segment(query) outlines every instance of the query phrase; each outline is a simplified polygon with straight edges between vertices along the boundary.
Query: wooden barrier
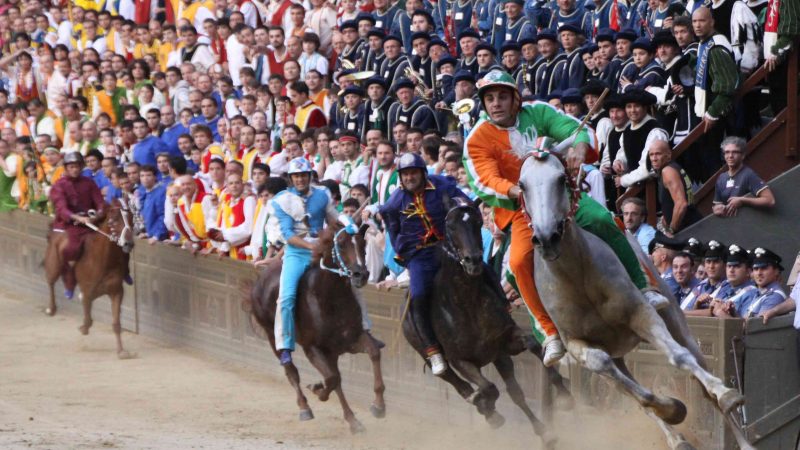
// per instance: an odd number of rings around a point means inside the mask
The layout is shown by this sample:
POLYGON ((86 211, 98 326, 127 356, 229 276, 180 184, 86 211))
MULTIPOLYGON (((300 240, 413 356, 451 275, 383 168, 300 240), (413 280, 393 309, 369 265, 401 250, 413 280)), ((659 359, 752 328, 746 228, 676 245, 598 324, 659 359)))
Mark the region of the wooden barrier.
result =
MULTIPOLYGON (((280 380, 284 379, 283 371, 270 351, 262 330, 256 327, 242 308, 242 285, 255 278, 256 272, 250 265, 216 257, 192 257, 188 252, 165 245, 151 245, 139 240, 133 252, 132 265, 135 287, 126 290, 123 306, 122 328, 178 346, 188 347, 227 362, 255 367, 280 380)), ((418 416, 462 424, 482 424, 483 419, 450 388, 424 370, 422 361, 405 342, 398 325, 402 314, 403 291, 381 292, 366 287, 364 293, 374 325, 373 334, 387 343, 382 359, 389 408, 418 416)), ((725 433, 721 417, 701 395, 700 386, 681 372, 667 365, 665 358, 646 345, 626 357, 635 376, 644 384, 659 393, 672 394, 685 401, 689 410, 688 421, 680 428, 700 449, 732 449, 732 439, 725 433)), ((18 212, 0 213, 0 287, 40 298, 42 308, 46 303, 46 287, 40 263, 44 254, 49 217, 18 212)), ((733 386, 736 380, 731 347, 732 339, 741 335, 741 321, 691 318, 690 325, 706 357, 710 371, 733 386)), ((622 397, 606 382, 572 365, 569 373, 576 396, 599 408, 636 409, 632 401, 622 397)), ((545 407, 549 391, 541 364, 529 353, 515 358, 518 377, 529 400, 539 414, 549 413, 545 407)), ((340 360, 346 392, 361 406, 372 399, 372 374, 369 359, 364 355, 347 356, 340 360)), ((513 424, 525 422, 524 417, 503 393, 497 409, 513 424)), ((318 381, 320 376, 303 357, 296 359, 305 384, 318 381)), ((110 302, 101 299, 95 302, 96 319, 108 322, 110 302)), ((81 314, 78 303, 64 301, 60 289, 57 293, 60 310, 73 314, 81 314)), ((529 326, 527 315, 519 310, 513 316, 523 328, 529 326)), ((487 375, 502 387, 499 377, 493 368, 486 368, 487 375)), ((113 358, 112 344, 109 340, 109 358, 113 358)))

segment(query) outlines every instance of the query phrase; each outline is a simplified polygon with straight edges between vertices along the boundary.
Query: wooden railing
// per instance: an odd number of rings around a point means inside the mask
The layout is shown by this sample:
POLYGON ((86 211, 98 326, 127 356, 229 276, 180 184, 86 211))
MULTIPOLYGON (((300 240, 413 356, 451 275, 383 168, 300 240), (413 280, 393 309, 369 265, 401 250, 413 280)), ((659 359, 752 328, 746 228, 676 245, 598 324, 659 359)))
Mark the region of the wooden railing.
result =
MULTIPOLYGON (((747 144, 745 159, 762 146, 768 141, 773 141, 774 134, 785 130, 785 138, 782 143, 785 150, 783 156, 792 162, 788 164, 779 164, 778 173, 762 174, 764 178, 768 180, 796 164, 798 136, 798 55, 797 44, 788 57, 787 74, 787 105, 785 109, 776 114, 772 121, 763 127, 747 144)), ((639 196, 644 189, 646 206, 648 213, 647 221, 652 225, 656 225, 657 215, 657 180, 650 178, 630 187, 616 201, 617 209, 621 211, 621 204, 626 198, 639 196)), ((698 205, 702 204, 701 211, 706 214, 710 212, 710 199, 713 195, 715 183, 718 176, 727 169, 723 166, 720 170, 707 180, 694 196, 694 203, 698 205)), ((735 93, 734 101, 737 102, 760 85, 770 73, 762 66, 750 75, 735 93)), ((707 132, 702 121, 689 133, 685 139, 673 149, 672 160, 676 160, 685 152, 702 136, 707 132)), ((719 126, 725 121, 719 120, 712 126, 719 126)), ((776 150, 771 150, 772 155, 776 150)))

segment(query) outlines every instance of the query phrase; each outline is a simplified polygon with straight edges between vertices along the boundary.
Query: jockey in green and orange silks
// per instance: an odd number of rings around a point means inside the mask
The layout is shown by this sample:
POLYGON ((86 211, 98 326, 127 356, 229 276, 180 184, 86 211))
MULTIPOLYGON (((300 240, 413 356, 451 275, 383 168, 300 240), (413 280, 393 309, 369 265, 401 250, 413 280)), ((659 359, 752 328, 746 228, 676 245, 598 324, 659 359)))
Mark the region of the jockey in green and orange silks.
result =
MULTIPOLYGON (((485 113, 469 134, 465 143, 464 162, 472 189, 483 201, 494 207, 495 222, 498 228, 511 231, 509 269, 514 275, 519 292, 530 312, 540 324, 546 337, 544 341, 545 354, 542 362, 549 366, 555 364, 566 352, 555 326, 543 306, 534 282, 533 232, 517 201, 521 192, 517 184, 525 155, 534 149, 538 138, 547 137, 560 141, 571 138, 581 124, 575 119, 561 113, 548 104, 541 102, 523 105, 513 79, 503 71, 495 70, 488 73, 479 83, 479 94, 485 113)), ((579 226, 603 239, 616 253, 636 286, 640 289, 649 289, 646 277, 633 250, 622 232, 616 225, 609 211, 587 195, 581 194, 574 220, 579 226)), ((593 133, 588 129, 578 130, 573 144, 566 156, 568 169, 577 169, 580 164, 595 162, 598 157, 593 145, 593 133)), ((655 292, 647 290, 646 297, 656 306, 666 306, 667 299, 655 292)))

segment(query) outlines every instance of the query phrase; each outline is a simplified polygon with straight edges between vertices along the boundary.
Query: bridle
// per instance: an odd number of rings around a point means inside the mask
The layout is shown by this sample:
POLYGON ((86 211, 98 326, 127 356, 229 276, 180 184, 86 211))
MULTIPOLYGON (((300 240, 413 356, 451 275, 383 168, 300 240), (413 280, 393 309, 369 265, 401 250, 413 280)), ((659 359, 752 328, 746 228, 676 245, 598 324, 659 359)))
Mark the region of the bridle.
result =
POLYGON ((119 206, 113 206, 109 208, 109 212, 119 210, 124 226, 118 235, 114 230, 114 228, 109 225, 110 234, 105 232, 95 225, 90 222, 84 224, 95 232, 105 237, 110 241, 114 243, 121 248, 124 248, 126 244, 125 239, 126 231, 130 231, 131 228, 128 217, 128 213, 130 212, 126 198, 118 198, 119 206))
MULTIPOLYGON (((447 256, 462 265, 466 264, 465 258, 460 255, 458 250, 453 243, 450 233, 445 229, 445 238, 442 244, 442 249, 447 256)), ((465 203, 461 203, 451 208, 445 216, 445 227, 446 227, 455 211, 464 210, 475 210, 474 207, 465 203)))
MULTIPOLYGON (((331 251, 331 255, 336 267, 327 267, 324 262, 325 258, 320 258, 320 268, 346 278, 350 278, 353 274, 352 270, 348 268, 341 256, 341 250, 339 244, 339 238, 341 234, 347 231, 346 228, 342 228, 334 234, 333 245, 331 251)), ((356 250, 356 254, 360 255, 357 240, 354 234, 351 238, 356 250)))
MULTIPOLYGON (((568 223, 572 221, 577 211, 581 195, 581 191, 577 182, 577 177, 573 177, 567 169, 567 165, 563 156, 559 153, 555 153, 544 150, 533 150, 526 155, 522 160, 523 165, 528 158, 532 157, 541 161, 545 160, 550 156, 557 158, 564 168, 564 174, 566 182, 566 186, 569 191, 570 199, 570 207, 564 222, 568 223)), ((520 209, 530 228, 533 229, 533 223, 531 217, 529 216, 525 207, 524 195, 520 195, 518 200, 520 204, 520 209)), ((578 178, 582 169, 579 168, 578 178)))

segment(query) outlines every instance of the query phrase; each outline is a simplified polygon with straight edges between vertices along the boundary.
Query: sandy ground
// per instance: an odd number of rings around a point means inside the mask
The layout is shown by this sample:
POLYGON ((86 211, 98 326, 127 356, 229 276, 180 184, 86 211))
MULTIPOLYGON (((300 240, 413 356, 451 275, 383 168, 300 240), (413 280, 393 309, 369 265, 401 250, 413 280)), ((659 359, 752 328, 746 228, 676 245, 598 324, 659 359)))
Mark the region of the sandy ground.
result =
MULTIPOLYGON (((391 410, 391 386, 387 386, 388 411, 386 420, 374 419, 362 404, 351 405, 368 432, 353 437, 347 430, 335 398, 324 404, 309 398, 317 419, 299 423, 293 393, 286 382, 249 369, 229 366, 183 349, 168 347, 149 339, 128 333, 123 336, 127 349, 139 353, 136 359, 121 361, 113 353, 113 335, 109 326, 96 322, 89 336, 81 336, 77 330, 80 318, 63 314, 50 319, 39 312, 41 305, 18 294, 0 294, 0 448, 73 449, 106 448, 152 449, 219 449, 282 448, 383 449, 387 448, 536 449, 540 445, 530 428, 508 425, 496 431, 483 424, 468 428, 422 421, 391 410)), ((640 415, 621 418, 582 408, 583 414, 558 415, 556 426, 562 449, 664 449, 658 429, 640 415)))

